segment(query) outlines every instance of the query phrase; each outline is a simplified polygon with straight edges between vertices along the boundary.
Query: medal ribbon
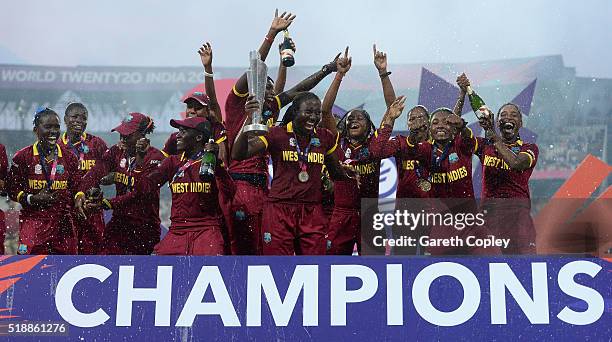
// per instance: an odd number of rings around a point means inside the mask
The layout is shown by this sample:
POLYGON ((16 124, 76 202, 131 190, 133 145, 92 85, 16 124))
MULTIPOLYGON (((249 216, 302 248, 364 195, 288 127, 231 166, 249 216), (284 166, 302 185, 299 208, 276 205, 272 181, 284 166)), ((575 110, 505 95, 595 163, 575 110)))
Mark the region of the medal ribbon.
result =
POLYGON ((180 177, 180 175, 184 173, 188 168, 199 161, 202 157, 204 152, 203 151, 199 151, 195 156, 188 161, 179 168, 173 177, 172 182, 173 183, 176 179, 180 177))
POLYGON ((295 141, 296 149, 298 153, 298 161, 301 171, 305 171, 307 170, 307 166, 308 154, 312 145, 313 145, 313 138, 311 137, 307 147, 306 146, 306 151, 302 152, 297 137, 294 132, 294 137, 295 141))
MULTIPOLYGON (((354 148, 354 149, 350 151, 353 152, 359 151, 357 158, 357 159, 350 158, 345 156, 349 161, 349 162, 353 162, 356 161, 357 163, 361 163, 365 161, 369 158, 369 152, 367 149, 367 147, 363 147, 363 145, 359 145, 355 147, 354 148)), ((345 138, 342 138, 340 145, 341 145, 341 149, 342 151, 346 151, 347 143, 345 138)))
POLYGON ((53 183, 55 179, 57 168, 57 159, 59 158, 55 158, 52 164, 50 172, 49 173, 48 166, 48 165, 46 161, 46 156, 42 153, 39 154, 40 162, 45 178, 47 182, 47 187, 50 191, 51 190, 53 183))
POLYGON ((85 140, 81 134, 79 145, 80 144, 78 149, 76 148, 74 144, 72 144, 69 138, 66 139, 68 145, 71 149, 74 154, 78 156, 80 161, 84 161, 84 147, 82 146, 86 146, 85 140))
POLYGON ((415 172, 417 176, 418 179, 424 179, 422 175, 422 168, 419 162, 419 165, 415 167, 415 172))
POLYGON ((435 145, 436 144, 432 145, 432 151, 431 160, 432 170, 437 170, 441 167, 441 163, 449 156, 450 148, 452 142, 448 142, 450 143, 446 144, 441 155, 440 156, 436 156, 436 152, 437 148, 435 145))
POLYGON ((132 191, 135 180, 134 176, 132 174, 133 169, 135 168, 136 158, 134 157, 129 157, 129 155, 127 159, 128 163, 127 172, 128 179, 128 183, 127 188, 128 186, 128 191, 132 191))

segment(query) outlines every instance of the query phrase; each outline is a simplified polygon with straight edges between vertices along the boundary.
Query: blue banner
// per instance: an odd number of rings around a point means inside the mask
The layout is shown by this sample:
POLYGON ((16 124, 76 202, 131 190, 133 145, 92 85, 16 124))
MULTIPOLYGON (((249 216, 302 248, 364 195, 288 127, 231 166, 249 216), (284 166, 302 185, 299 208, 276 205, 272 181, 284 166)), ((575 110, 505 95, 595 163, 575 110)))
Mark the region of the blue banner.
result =
POLYGON ((563 257, 466 258, 315 257, 268 257, 36 256, 3 257, 0 266, 0 332, 4 335, 39 340, 43 335, 30 325, 45 323, 66 325, 56 335, 67 336, 72 340, 210 340, 229 341, 261 340, 318 341, 359 340, 512 340, 519 339, 608 340, 612 334, 612 266, 607 260, 563 257))

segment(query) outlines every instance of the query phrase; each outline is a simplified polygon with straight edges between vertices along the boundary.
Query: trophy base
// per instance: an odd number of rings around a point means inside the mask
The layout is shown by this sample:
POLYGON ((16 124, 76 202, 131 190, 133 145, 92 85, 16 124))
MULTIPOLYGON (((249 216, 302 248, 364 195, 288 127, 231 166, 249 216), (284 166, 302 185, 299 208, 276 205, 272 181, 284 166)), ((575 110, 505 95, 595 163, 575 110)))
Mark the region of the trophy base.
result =
POLYGON ((252 124, 244 126, 243 132, 247 132, 252 133, 256 135, 264 135, 268 132, 268 128, 266 125, 262 124, 252 124))

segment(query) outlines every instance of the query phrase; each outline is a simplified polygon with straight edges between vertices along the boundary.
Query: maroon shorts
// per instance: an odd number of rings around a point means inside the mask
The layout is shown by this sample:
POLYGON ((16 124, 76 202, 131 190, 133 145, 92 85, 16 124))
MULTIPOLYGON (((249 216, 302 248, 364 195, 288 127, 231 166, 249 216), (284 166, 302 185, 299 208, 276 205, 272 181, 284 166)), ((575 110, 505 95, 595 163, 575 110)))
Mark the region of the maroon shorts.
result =
POLYGON ((126 221, 119 217, 114 216, 105 227, 103 243, 101 254, 108 255, 148 255, 152 254, 155 245, 159 243, 160 239, 160 227, 158 223, 135 224, 126 221))
POLYGON ((103 239, 103 234, 105 227, 102 212, 89 214, 87 220, 84 220, 77 215, 74 219, 78 243, 78 254, 83 255, 94 255, 99 254, 103 239))
POLYGON ((155 247, 154 254, 159 255, 224 255, 224 240, 222 234, 220 225, 211 225, 203 227, 184 229, 171 227, 169 231, 166 235, 155 247))
POLYGON ((24 217, 20 217, 19 243, 18 248, 18 254, 33 254, 37 255, 46 254, 61 254, 72 255, 77 254, 77 242, 75 230, 71 214, 67 214, 57 218, 53 217, 42 219, 39 218, 35 219, 24 217))
POLYGON ((327 250, 327 254, 332 255, 352 255, 356 243, 360 251, 361 239, 361 230, 360 211, 357 209, 351 209, 335 207, 328 225, 327 250))
POLYGON ((263 250, 263 255, 324 255, 326 251, 326 219, 321 204, 302 204, 271 202, 267 202, 264 209, 262 226, 263 250))
POLYGON ((529 206, 518 204, 514 205, 512 200, 505 201, 496 201, 495 205, 488 204, 484 207, 486 210, 486 222, 490 232, 498 238, 511 239, 507 248, 502 248, 502 253, 511 255, 526 254, 536 254, 536 233, 532 218, 531 218, 529 206))
POLYGON ((261 233, 263 206, 267 195, 267 191, 260 187, 255 186, 246 181, 235 180, 236 192, 231 207, 230 215, 231 221, 230 227, 231 245, 232 254, 237 255, 262 255, 261 233))

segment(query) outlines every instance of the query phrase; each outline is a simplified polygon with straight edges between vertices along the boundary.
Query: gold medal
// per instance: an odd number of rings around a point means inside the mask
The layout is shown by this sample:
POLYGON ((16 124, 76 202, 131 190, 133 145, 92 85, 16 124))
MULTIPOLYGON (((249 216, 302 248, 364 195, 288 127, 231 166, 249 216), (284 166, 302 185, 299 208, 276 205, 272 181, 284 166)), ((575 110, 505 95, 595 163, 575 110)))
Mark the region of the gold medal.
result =
POLYGON ((309 175, 307 171, 303 170, 304 171, 300 171, 298 175, 298 180, 303 183, 304 183, 308 182, 309 178, 309 175))
POLYGON ((423 179, 419 179, 417 182, 418 187, 423 191, 425 192, 429 192, 431 189, 431 183, 427 180, 423 179))

